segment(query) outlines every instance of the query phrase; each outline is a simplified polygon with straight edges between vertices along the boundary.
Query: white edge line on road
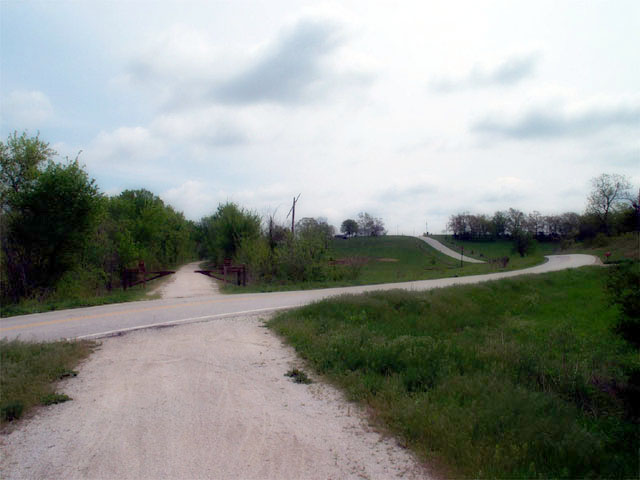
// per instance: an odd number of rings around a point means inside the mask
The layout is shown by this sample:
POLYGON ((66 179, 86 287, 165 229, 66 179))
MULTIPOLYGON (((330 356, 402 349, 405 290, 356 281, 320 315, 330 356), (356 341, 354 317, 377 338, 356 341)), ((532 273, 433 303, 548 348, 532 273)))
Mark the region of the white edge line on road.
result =
POLYGON ((243 311, 195 317, 152 324, 108 331, 99 333, 91 334, 68 338, 67 340, 95 339, 116 336, 135 331, 146 329, 168 327, 184 324, 202 322, 213 319, 239 316, 243 315, 268 312, 272 311, 289 309, 297 307, 295 305, 287 306, 273 307, 243 311))

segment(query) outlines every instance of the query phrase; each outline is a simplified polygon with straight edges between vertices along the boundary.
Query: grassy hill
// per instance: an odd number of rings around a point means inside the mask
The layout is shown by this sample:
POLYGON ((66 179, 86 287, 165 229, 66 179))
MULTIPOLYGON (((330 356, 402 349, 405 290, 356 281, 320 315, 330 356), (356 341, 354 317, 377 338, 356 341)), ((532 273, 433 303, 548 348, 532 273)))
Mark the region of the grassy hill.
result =
POLYGON ((609 304, 604 287, 609 268, 587 267, 566 271, 421 292, 393 291, 341 296, 277 315, 269 326, 288 340, 315 371, 342 388, 350 398, 363 404, 378 424, 391 431, 430 464, 444 465, 444 478, 638 478, 638 405, 640 401, 640 358, 637 351, 612 331, 618 310, 609 304))
MULTIPOLYGON (((519 269, 544 263, 544 255, 552 253, 552 249, 545 246, 536 249, 532 254, 522 257, 514 253, 510 242, 485 243, 477 246, 465 247, 465 254, 488 262, 484 264, 472 264, 464 262, 461 267, 460 261, 439 252, 420 239, 408 236, 395 236, 390 235, 378 237, 357 237, 346 239, 335 238, 331 241, 329 258, 331 262, 357 264, 358 275, 351 278, 333 281, 278 284, 254 284, 247 287, 224 286, 222 290, 228 293, 241 292, 258 292, 305 289, 400 282, 459 276, 472 275, 519 269), (510 258, 505 267, 498 263, 491 263, 491 259, 510 258)), ((456 248, 449 244, 449 248, 456 248)))

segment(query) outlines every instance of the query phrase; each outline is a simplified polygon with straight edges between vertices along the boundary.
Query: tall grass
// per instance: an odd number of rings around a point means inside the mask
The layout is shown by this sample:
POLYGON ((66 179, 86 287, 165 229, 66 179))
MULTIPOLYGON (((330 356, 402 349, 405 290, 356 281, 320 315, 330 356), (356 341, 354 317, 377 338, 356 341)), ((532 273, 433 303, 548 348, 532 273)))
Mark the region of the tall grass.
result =
POLYGON ((590 268, 425 292, 392 291, 339 297, 276 316, 269 326, 284 336, 315 369, 345 389, 350 398, 367 404, 379 420, 425 458, 443 460, 457 476, 511 478, 638 478, 638 452, 637 381, 640 364, 636 351, 611 331, 617 312, 609 306, 603 292, 605 271, 590 268))
POLYGON ((61 295, 57 295, 52 297, 24 299, 17 303, 3 303, 0 307, 0 317, 5 317, 50 311, 92 306, 102 305, 158 298, 158 296, 151 296, 147 295, 149 288, 145 289, 140 285, 131 288, 125 291, 117 289, 103 295, 90 295, 86 296, 74 295, 66 297, 61 295))
POLYGON ((73 370, 79 362, 88 356, 95 344, 87 341, 77 342, 62 341, 54 342, 31 343, 17 340, 0 339, 0 423, 5 423, 19 418, 35 406, 62 402, 71 399, 63 394, 55 393, 55 382, 67 376, 76 376, 73 370))

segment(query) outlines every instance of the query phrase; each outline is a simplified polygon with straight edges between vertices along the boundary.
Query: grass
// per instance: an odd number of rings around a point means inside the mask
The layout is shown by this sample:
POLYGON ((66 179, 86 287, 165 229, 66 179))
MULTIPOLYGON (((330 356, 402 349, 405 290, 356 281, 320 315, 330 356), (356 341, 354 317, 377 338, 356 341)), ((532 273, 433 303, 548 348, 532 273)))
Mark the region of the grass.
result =
POLYGON ((277 315, 268 325, 288 340, 313 369, 344 389, 351 399, 366 404, 378 422, 396 434, 424 459, 449 464, 450 476, 472 478, 638 478, 640 363, 637 351, 610 330, 618 312, 608 304, 603 290, 607 269, 589 267, 575 270, 423 292, 392 291, 340 297, 277 315))
POLYGON ((513 253, 511 243, 506 241, 494 245, 487 243, 480 246, 483 250, 465 247, 465 252, 472 256, 471 251, 478 254, 483 253, 484 257, 478 257, 486 260, 506 256, 511 258, 505 269, 492 264, 470 264, 465 262, 461 268, 458 260, 440 253, 421 240, 414 237, 389 235, 380 237, 356 237, 346 240, 333 238, 330 250, 330 259, 356 258, 367 259, 356 278, 337 281, 257 284, 250 284, 246 288, 227 284, 220 288, 225 293, 240 293, 297 290, 411 281, 438 278, 480 274, 524 268, 545 262, 544 256, 551 249, 539 247, 534 253, 523 258, 513 253))
POLYGON ((15 304, 7 303, 3 303, 0 307, 0 317, 6 317, 51 311, 110 304, 153 299, 159 298, 159 295, 147 296, 150 286, 145 289, 140 285, 125 290, 115 289, 104 295, 96 296, 78 297, 59 299, 51 299, 42 301, 38 299, 27 299, 15 304))
POLYGON ((8 422, 19 419, 26 414, 33 408, 39 405, 49 405, 71 400, 69 396, 55 392, 56 382, 63 378, 76 375, 74 369, 81 361, 87 357, 95 346, 95 343, 86 341, 76 342, 65 341, 34 343, 13 340, 1 339, 0 347, 0 424, 4 425, 8 422))
POLYGON ((294 383, 303 384, 311 384, 312 381, 305 372, 297 368, 293 368, 284 375, 293 379, 294 383))
POLYGON ((513 242, 509 240, 477 241, 467 241, 455 239, 449 235, 433 235, 432 237, 456 252, 460 252, 462 247, 464 248, 464 255, 481 260, 509 257, 509 265, 513 268, 519 269, 536 265, 544 262, 544 256, 559 253, 560 249, 559 243, 545 242, 535 242, 534 252, 522 258, 513 248, 513 242))
POLYGON ((634 233, 630 232, 619 236, 611 237, 607 237, 603 235, 599 235, 589 241, 573 243, 568 243, 563 253, 585 253, 597 256, 605 263, 617 263, 625 259, 634 260, 640 260, 640 239, 638 233, 634 233))
POLYGON ((544 255, 575 253, 591 254, 598 257, 604 262, 618 262, 624 259, 631 259, 640 260, 640 240, 637 233, 630 232, 619 236, 607 237, 601 234, 592 239, 580 242, 569 241, 549 242, 536 242, 536 248, 532 255, 523 258, 513 252, 512 243, 508 240, 484 241, 466 241, 455 239, 449 235, 434 235, 433 237, 448 247, 458 252, 462 246, 466 255, 483 260, 487 258, 495 258, 503 256, 510 256, 510 262, 521 268, 543 261, 544 255), (611 254, 607 258, 606 253, 611 254))

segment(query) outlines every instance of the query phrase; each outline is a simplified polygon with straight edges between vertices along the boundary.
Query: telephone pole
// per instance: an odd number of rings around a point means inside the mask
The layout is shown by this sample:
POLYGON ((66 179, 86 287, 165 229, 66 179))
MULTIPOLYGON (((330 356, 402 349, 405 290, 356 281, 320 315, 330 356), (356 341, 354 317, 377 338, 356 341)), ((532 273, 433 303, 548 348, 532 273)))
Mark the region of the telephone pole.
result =
POLYGON ((292 218, 292 224, 291 229, 292 235, 293 237, 295 233, 294 228, 295 230, 295 207, 298 200, 301 194, 300 193, 297 197, 293 197, 293 201, 292 206, 288 214, 287 215, 287 219, 290 214, 291 214, 292 218))

